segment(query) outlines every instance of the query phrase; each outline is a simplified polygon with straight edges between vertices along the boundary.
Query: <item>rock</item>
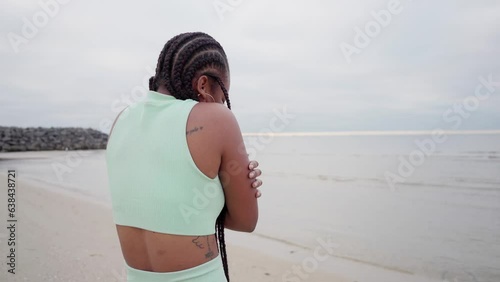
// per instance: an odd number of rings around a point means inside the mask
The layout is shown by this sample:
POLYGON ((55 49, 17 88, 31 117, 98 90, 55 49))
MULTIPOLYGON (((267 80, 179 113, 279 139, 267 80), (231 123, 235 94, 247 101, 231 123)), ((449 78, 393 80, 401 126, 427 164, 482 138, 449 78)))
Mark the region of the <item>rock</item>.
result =
POLYGON ((48 128, 38 127, 29 127, 25 128, 0 126, 0 152, 25 151, 54 150, 70 150, 105 149, 108 138, 107 134, 91 128, 68 127, 64 128, 60 127, 52 127, 48 128))

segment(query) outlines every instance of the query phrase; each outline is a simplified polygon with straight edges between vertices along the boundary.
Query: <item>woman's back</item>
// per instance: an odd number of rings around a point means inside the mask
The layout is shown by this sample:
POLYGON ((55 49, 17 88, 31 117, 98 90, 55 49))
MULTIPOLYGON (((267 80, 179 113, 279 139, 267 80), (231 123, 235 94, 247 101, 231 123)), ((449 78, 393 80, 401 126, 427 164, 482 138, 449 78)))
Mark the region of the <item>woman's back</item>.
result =
POLYGON ((224 228, 247 232, 254 231, 258 216, 256 195, 252 185, 253 179, 249 178, 248 158, 238 124, 232 112, 222 104, 226 101, 230 107, 228 93, 224 85, 230 86, 227 60, 221 46, 208 35, 201 33, 186 33, 175 37, 166 44, 160 56, 156 75, 150 79, 150 90, 144 100, 128 107, 119 114, 111 131, 106 154, 114 220, 128 272, 128 281, 225 281, 228 276, 224 237, 224 228))
MULTIPOLYGON (((144 100, 125 110, 121 115, 115 126, 107 148, 108 169, 115 224, 134 226, 158 232, 185 235, 206 235, 213 234, 216 219, 224 206, 224 194, 217 174, 209 177, 199 170, 191 155, 186 139, 203 129, 203 124, 190 132, 187 122, 191 110, 198 102, 191 100, 178 100, 172 96, 150 91, 144 100)), ((217 172, 220 162, 213 161, 220 159, 220 152, 213 148, 204 148, 206 153, 199 161, 203 162, 207 155, 212 162, 210 169, 217 172)), ((204 134, 203 141, 208 142, 210 138, 209 134, 204 134)))
MULTIPOLYGON (((214 234, 215 228, 215 221, 224 203, 224 193, 218 176, 220 171, 225 171, 226 187, 232 181, 234 185, 243 185, 250 188, 250 180, 245 176, 242 184, 241 174, 246 175, 247 171, 241 164, 247 164, 246 160, 238 162, 237 158, 226 161, 226 170, 221 170, 225 139, 231 140, 231 124, 220 114, 216 114, 223 106, 216 104, 200 103, 190 100, 178 100, 171 96, 150 91, 145 100, 125 109, 117 119, 110 136, 106 153, 113 208, 113 213, 125 260, 128 266, 146 271, 163 272, 183 270, 211 260, 218 255, 217 244, 214 234)), ((235 143, 230 147, 237 147, 235 143)))

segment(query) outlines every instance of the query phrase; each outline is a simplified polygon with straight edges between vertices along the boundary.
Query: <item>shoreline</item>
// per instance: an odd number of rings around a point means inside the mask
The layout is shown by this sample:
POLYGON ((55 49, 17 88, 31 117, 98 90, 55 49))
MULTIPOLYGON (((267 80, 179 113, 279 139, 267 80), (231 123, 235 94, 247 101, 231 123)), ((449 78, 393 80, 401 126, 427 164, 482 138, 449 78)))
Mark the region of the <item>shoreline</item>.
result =
MULTIPOLYGON (((29 220, 28 227, 23 226, 27 220, 21 219, 19 232, 34 244, 21 244, 20 248, 28 247, 33 253, 21 250, 20 261, 30 275, 52 273, 42 279, 31 276, 25 280, 18 277, 16 281, 60 281, 125 281, 114 277, 125 277, 125 268, 112 218, 110 202, 105 192, 102 150, 51 151, 0 153, 0 183, 0 187, 5 187, 7 169, 16 169, 18 181, 20 210, 29 220), (63 273, 102 273, 92 278, 68 278, 57 280, 59 269, 64 269, 63 273), (70 242, 74 238, 90 246, 104 240, 100 246, 100 252, 86 250, 82 257, 82 246, 76 246, 70 242), (58 179, 53 164, 66 165, 70 170, 62 179, 58 179), (43 264, 47 253, 52 268, 38 268, 36 259, 31 259, 34 254, 43 264), (53 250, 61 250, 58 259, 50 257, 53 250), (84 227, 97 228, 99 232, 89 233, 84 227), (73 254, 71 250, 79 250, 79 257, 73 254), (79 231, 65 230, 65 225, 79 231), (113 250, 107 251, 108 246, 115 246, 113 250), (53 240, 61 242, 61 247, 53 240), (62 261, 64 266, 56 266, 62 261), (102 256, 108 256, 106 261, 102 256)), ((427 282, 438 282, 468 277, 462 268, 452 271, 445 267, 424 273, 397 264, 363 258, 367 249, 358 256, 344 255, 346 250, 331 251, 325 260, 314 257, 316 248, 321 245, 318 240, 330 240, 341 247, 351 243, 366 244, 371 240, 353 232, 353 238, 347 238, 341 230, 329 229, 330 220, 319 220, 317 226, 306 225, 305 230, 312 227, 318 230, 313 236, 303 237, 304 231, 301 227, 311 218, 322 213, 321 209, 311 212, 305 217, 292 210, 284 212, 275 206, 284 192, 290 189, 300 192, 300 186, 304 183, 318 187, 317 192, 325 193, 334 199, 341 195, 342 201, 335 201, 340 211, 367 210, 356 206, 343 208, 344 203, 358 203, 357 193, 347 193, 349 186, 339 190, 340 194, 324 183, 325 179, 305 178, 293 178, 302 182, 294 184, 292 180, 284 182, 280 169, 267 175, 265 181, 270 189, 265 191, 267 196, 259 204, 264 216, 259 222, 260 227, 254 233, 242 233, 228 230, 226 238, 231 275, 239 281, 327 281, 338 282, 342 281, 427 282), (293 224, 283 224, 282 220, 293 220, 293 224), (272 228, 278 222, 283 229, 272 228)), ((399 197, 397 201, 387 201, 404 211, 400 205, 401 194, 378 193, 378 201, 399 197)), ((357 224, 357 228, 371 232, 375 236, 380 233, 388 233, 393 226, 385 225, 383 231, 366 228, 366 224, 357 224)), ((314 193, 300 198, 291 198, 290 207, 303 200, 308 203, 316 203, 314 193)), ((2 243, 8 231, 4 229, 0 234, 0 254, 7 254, 6 243, 2 243)), ((0 207, 6 209, 7 198, 5 190, 0 196, 0 207)), ((386 213, 382 213, 374 219, 401 219, 386 213)), ((2 278, 7 273, 5 262, 0 269, 0 281, 11 281, 2 278)), ((330 221, 345 224, 345 219, 337 217, 330 221)), ((436 195, 452 196, 448 190, 436 195)), ((362 193, 376 193, 371 189, 363 189, 362 193)), ((351 216, 350 225, 360 218, 351 216)), ((348 245, 355 250, 359 250, 359 245, 348 245)), ((460 197, 456 204, 462 204, 460 197)), ((431 208, 435 205, 426 205, 431 208)))
MULTIPOLYGON (((7 273, 8 264, 2 263, 0 278, 6 275, 6 281, 126 281, 125 267, 110 207, 84 199, 70 192, 62 193, 31 181, 16 178, 16 218, 18 219, 16 231, 16 275, 7 273)), ((284 281, 282 275, 292 269, 293 262, 265 255, 249 248, 228 244, 228 254, 231 277, 233 281, 284 281)), ((322 281, 341 282, 350 281, 333 274, 317 271, 308 275, 308 281, 322 281)), ((0 233, 1 253, 7 254, 6 234, 0 233)), ((6 208, 7 197, 6 192, 0 195, 1 205, 6 208)), ((6 173, 1 173, 0 183, 6 183, 6 173)))

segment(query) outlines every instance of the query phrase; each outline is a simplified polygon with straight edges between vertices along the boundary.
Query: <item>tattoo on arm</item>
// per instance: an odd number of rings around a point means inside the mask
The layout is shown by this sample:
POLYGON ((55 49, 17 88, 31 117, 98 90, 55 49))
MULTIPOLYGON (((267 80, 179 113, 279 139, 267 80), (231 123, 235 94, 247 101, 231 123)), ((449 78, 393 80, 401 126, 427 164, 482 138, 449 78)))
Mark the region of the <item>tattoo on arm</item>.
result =
POLYGON ((196 127, 187 131, 186 130, 186 135, 190 135, 196 132, 203 130, 204 127, 202 126, 198 127, 197 125, 196 127))

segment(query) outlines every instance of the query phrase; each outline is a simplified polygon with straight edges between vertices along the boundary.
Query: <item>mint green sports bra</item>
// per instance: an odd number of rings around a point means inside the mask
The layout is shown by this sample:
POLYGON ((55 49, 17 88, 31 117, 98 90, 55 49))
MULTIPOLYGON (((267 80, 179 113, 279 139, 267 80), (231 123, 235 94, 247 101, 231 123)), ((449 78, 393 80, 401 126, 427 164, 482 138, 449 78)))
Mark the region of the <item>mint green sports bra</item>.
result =
POLYGON ((198 101, 190 100, 181 100, 153 91, 148 91, 145 99, 126 108, 117 119, 107 144, 106 155, 109 188, 111 197, 113 217, 115 224, 135 227, 163 233, 183 235, 209 235, 215 233, 215 222, 224 205, 225 201, 221 183, 217 175, 213 180, 199 170, 191 156, 186 139, 186 125, 189 114, 198 101))

